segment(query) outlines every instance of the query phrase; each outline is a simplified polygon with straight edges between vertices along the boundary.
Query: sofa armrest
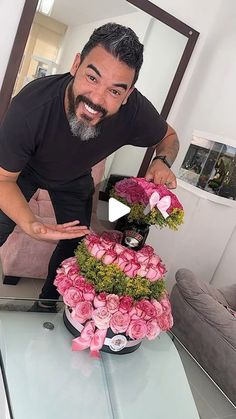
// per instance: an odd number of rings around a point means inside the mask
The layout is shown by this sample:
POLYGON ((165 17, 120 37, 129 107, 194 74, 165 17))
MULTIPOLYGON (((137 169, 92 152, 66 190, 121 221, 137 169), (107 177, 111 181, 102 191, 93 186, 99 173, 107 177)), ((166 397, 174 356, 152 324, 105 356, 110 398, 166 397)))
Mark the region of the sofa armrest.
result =
POLYGON ((223 295, 227 302, 229 307, 234 310, 236 311, 236 284, 232 284, 234 285, 231 285, 219 288, 219 290, 223 295))
POLYGON ((190 271, 186 269, 181 269, 176 274, 177 287, 186 304, 190 305, 198 314, 205 321, 212 326, 236 349, 236 318, 224 307, 227 306, 227 302, 222 294, 216 289, 196 279, 195 275, 190 271))
POLYGON ((199 295, 204 294, 209 295, 217 301, 224 305, 227 305, 227 301, 224 296, 222 292, 221 292, 216 288, 198 279, 195 275, 191 270, 182 268, 176 272, 176 281, 179 289, 181 293, 185 299, 191 299, 198 298, 199 295))

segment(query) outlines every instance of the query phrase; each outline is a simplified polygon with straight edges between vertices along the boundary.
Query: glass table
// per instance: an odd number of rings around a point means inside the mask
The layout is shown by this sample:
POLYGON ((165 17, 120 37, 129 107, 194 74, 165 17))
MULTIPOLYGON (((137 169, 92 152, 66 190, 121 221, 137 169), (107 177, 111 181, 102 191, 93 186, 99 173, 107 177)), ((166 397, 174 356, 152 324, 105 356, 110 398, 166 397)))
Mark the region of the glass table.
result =
POLYGON ((0 359, 1 363, 0 396, 0 405, 1 419, 66 419, 70 417, 85 419, 95 418, 100 419, 142 419, 146 417, 150 419, 200 419, 179 354, 169 334, 163 333, 154 341, 143 341, 141 346, 136 352, 126 355, 117 355, 102 353, 99 360, 91 358, 88 351, 78 352, 71 352, 71 346, 72 336, 63 323, 63 316, 64 306, 62 302, 58 303, 59 313, 27 312, 35 301, 25 300, 0 298, 0 359))

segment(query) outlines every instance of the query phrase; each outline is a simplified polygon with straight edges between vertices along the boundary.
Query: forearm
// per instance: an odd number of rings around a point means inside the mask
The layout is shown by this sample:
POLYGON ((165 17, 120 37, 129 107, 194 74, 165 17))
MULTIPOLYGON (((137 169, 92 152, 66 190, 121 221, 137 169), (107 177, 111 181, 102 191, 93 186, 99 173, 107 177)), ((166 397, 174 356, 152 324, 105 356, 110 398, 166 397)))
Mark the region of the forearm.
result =
POLYGON ((169 126, 166 135, 158 145, 157 143, 156 150, 156 155, 161 155, 166 156, 168 161, 169 161, 172 165, 175 160, 179 150, 179 141, 176 132, 170 127, 169 126))
POLYGON ((23 195, 15 181, 0 181, 0 207, 2 211, 18 225, 24 230, 26 226, 35 221, 37 221, 23 195))

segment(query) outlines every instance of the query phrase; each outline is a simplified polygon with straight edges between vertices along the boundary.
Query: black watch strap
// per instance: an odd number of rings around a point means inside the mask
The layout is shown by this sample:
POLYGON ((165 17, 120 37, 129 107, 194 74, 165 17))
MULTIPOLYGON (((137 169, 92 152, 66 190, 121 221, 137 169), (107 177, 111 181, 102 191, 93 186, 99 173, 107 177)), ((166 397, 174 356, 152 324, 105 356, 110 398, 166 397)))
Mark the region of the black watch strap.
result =
POLYGON ((158 159, 163 161, 167 166, 169 168, 171 168, 171 165, 168 161, 166 157, 167 156, 159 155, 155 157, 154 156, 153 161, 155 160, 159 160, 158 159))

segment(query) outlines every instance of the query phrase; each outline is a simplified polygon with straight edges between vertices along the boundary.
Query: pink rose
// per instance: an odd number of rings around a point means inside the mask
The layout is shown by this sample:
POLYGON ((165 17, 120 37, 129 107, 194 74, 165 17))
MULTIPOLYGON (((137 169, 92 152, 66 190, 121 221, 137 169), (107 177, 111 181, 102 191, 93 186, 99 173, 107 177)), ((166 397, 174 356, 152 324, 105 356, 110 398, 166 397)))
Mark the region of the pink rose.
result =
POLYGON ((131 337, 130 338, 135 340, 138 339, 142 339, 146 336, 147 332, 147 328, 146 323, 144 320, 139 319, 136 320, 131 320, 131 321, 128 328, 126 334, 131 337))
POLYGON ((137 252, 136 257, 137 261, 141 264, 147 265, 149 262, 150 261, 150 257, 142 254, 142 253, 137 252))
POLYGON ((140 253, 148 257, 150 257, 154 254, 154 250, 152 246, 148 245, 144 245, 143 248, 138 251, 138 253, 140 253))
POLYGON ((128 260, 121 254, 115 259, 114 264, 115 264, 119 267, 121 271, 123 271, 125 267, 128 263, 128 260))
POLYGON ((149 340, 153 340, 154 339, 160 334, 161 330, 156 320, 149 320, 147 323, 147 332, 146 336, 149 340))
POLYGON ((164 331, 168 330, 172 327, 173 323, 173 319, 172 316, 163 314, 163 315, 157 318, 157 320, 158 324, 162 331, 164 331))
POLYGON ((112 315, 111 314, 106 307, 99 307, 93 311, 92 317, 94 321, 97 328, 100 329, 105 329, 109 328, 109 326, 110 320, 112 315))
POLYGON ((110 326, 114 334, 115 333, 122 333, 126 332, 127 329, 130 322, 130 317, 128 313, 123 313, 120 311, 116 311, 112 316, 110 322, 110 326))
POLYGON ((81 275, 77 275, 77 277, 73 279, 73 286, 80 290, 81 291, 83 291, 85 286, 85 278, 81 275))
POLYGON ((160 302, 163 309, 164 314, 166 315, 171 313, 171 305, 169 300, 167 299, 169 298, 163 298, 160 302))
POLYGON ((90 251, 90 254, 96 258, 97 259, 101 259, 104 254, 105 254, 106 250, 100 243, 94 243, 90 251))
POLYGON ((57 287, 61 281, 65 281, 63 280, 68 279, 67 276, 66 274, 65 276, 64 270, 62 273, 60 269, 57 269, 57 274, 54 280, 54 285, 57 287))
POLYGON ((112 264, 116 258, 116 254, 114 250, 110 249, 112 250, 106 250, 106 252, 103 256, 102 258, 102 262, 107 265, 112 264))
POLYGON ((95 296, 95 291, 94 286, 87 282, 86 281, 83 291, 83 296, 86 301, 93 301, 93 300, 95 296))
POLYGON ((99 236, 98 236, 95 234, 89 234, 91 235, 87 235, 84 240, 83 240, 88 250, 91 251, 92 248, 95 243, 100 243, 100 241, 99 236))
POLYGON ((130 296, 122 296, 121 298, 120 296, 119 307, 119 311, 123 313, 129 313, 131 310, 133 306, 133 298, 130 296))
POLYGON ((160 272, 159 267, 151 264, 148 265, 148 270, 146 276, 146 278, 153 282, 157 280, 162 278, 163 276, 164 275, 160 272))
POLYGON ((135 306, 136 312, 139 317, 145 320, 149 320, 156 317, 157 316, 156 309, 152 303, 148 300, 143 299, 139 301, 138 301, 135 306))
POLYGON ((106 305, 106 295, 108 295, 104 292, 102 292, 97 295, 95 295, 94 299, 93 304, 95 308, 102 307, 106 305))
POLYGON ((62 279, 59 283, 57 287, 57 292, 58 290, 59 294, 64 295, 64 292, 73 285, 72 281, 65 276, 64 279, 62 279))
POLYGON ((105 250, 108 250, 113 249, 114 245, 114 243, 112 241, 103 239, 101 237, 100 242, 100 243, 105 250))
POLYGON ((164 275, 167 271, 167 270, 164 264, 160 262, 158 265, 159 272, 162 274, 163 277, 164 275))
POLYGON ((92 303, 89 301, 80 301, 82 302, 78 302, 74 308, 73 308, 71 316, 78 321, 83 324, 86 320, 91 319, 92 315, 93 309, 92 303))
POLYGON ((150 263, 156 266, 159 265, 161 260, 159 256, 155 254, 153 254, 150 258, 150 263))
POLYGON ((79 271, 78 267, 73 267, 72 265, 70 269, 69 267, 66 271, 65 269, 65 272, 69 278, 73 281, 75 277, 76 278, 78 275, 79 271))
POLYGON ((119 255, 122 254, 124 250, 124 246, 120 245, 122 244, 116 243, 114 247, 114 250, 118 256, 119 255))
POLYGON ((146 275, 148 271, 148 267, 144 265, 141 265, 137 272, 137 276, 138 275, 142 277, 146 277, 146 275))
POLYGON ((104 240, 109 240, 114 243, 114 242, 119 243, 121 242, 123 234, 119 231, 112 230, 114 231, 109 231, 103 232, 101 236, 99 237, 106 239, 104 240))
POLYGON ((121 255, 127 259, 129 261, 135 261, 136 259, 136 255, 135 251, 134 251, 130 249, 124 248, 126 250, 123 250, 123 253, 121 255))
POLYGON ((108 310, 110 313, 114 313, 114 312, 118 311, 119 307, 119 296, 114 294, 108 294, 106 298, 106 306, 108 310))
POLYGON ((135 184, 135 187, 134 187, 128 191, 128 194, 127 199, 128 203, 132 204, 133 203, 142 203, 143 197, 143 189, 138 185, 136 186, 135 184))
POLYGON ((61 266, 66 270, 67 268, 71 269, 70 268, 75 266, 76 268, 77 266, 77 262, 76 257, 71 257, 69 258, 68 258, 62 261, 61 266))
POLYGON ((123 272, 128 276, 132 278, 136 276, 139 269, 140 269, 140 265, 139 263, 131 262, 133 261, 129 262, 124 268, 124 271, 123 272))
POLYGON ((151 302, 155 308, 157 313, 157 317, 161 316, 163 313, 163 309, 161 304, 156 299, 152 299, 151 302))
POLYGON ((128 191, 133 184, 133 181, 130 179, 124 179, 116 183, 114 187, 114 190, 118 197, 121 197, 126 198, 127 196, 127 189, 128 191))
POLYGON ((64 303, 70 307, 75 307, 77 303, 83 300, 83 297, 82 292, 73 287, 67 289, 64 294, 63 299, 64 303))

